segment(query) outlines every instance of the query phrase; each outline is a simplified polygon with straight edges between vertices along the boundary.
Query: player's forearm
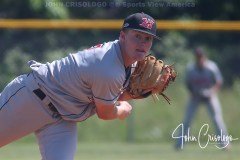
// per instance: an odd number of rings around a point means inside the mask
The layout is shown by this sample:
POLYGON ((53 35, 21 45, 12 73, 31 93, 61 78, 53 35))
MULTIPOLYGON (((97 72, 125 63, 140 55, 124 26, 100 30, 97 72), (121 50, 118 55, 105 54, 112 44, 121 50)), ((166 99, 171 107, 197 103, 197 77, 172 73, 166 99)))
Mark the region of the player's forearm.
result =
POLYGON ((107 120, 119 119, 123 120, 124 119, 131 113, 131 109, 132 109, 131 105, 125 101, 120 101, 118 102, 114 105, 99 105, 98 103, 97 110, 97 114, 100 119, 107 120))
POLYGON ((218 92, 220 90, 222 83, 221 82, 217 82, 212 88, 214 92, 218 92))
POLYGON ((208 89, 211 94, 212 95, 216 94, 220 89, 221 88, 221 84, 222 83, 218 82, 210 88, 208 89))
POLYGON ((114 105, 110 105, 112 106, 103 106, 102 108, 104 107, 105 108, 103 111, 103 109, 99 109, 100 107, 97 108, 97 114, 98 118, 102 119, 103 120, 110 120, 117 119, 118 117, 118 113, 117 115, 118 111, 118 108, 114 105))

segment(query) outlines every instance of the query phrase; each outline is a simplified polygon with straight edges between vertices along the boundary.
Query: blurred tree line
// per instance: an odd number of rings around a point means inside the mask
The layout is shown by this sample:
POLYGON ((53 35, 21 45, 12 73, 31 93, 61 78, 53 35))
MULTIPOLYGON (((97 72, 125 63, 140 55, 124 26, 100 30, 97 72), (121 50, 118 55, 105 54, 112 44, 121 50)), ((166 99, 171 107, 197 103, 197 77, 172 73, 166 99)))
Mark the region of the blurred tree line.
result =
MULTIPOLYGON (((229 1, 221 0, 216 1, 210 0, 155 0, 149 1, 145 0, 141 1, 130 0, 94 1, 66 0, 24 0, 20 1, 8 0, 0 0, 0 18, 3 19, 123 19, 130 14, 137 12, 144 12, 157 19, 164 20, 240 20, 240 1, 236 0, 229 1), (150 2, 154 4, 154 6, 150 6, 150 2)), ((52 30, 16 29, 0 29, 0 89, 13 77, 30 71, 26 63, 29 59, 34 59, 41 62, 51 61, 64 56, 71 52, 74 52, 101 42, 118 39, 119 31, 113 30, 52 30)), ((152 53, 161 58, 165 59, 171 63, 175 63, 180 73, 184 70, 187 62, 192 58, 192 54, 194 47, 201 45, 208 51, 208 55, 219 64, 225 78, 225 86, 232 86, 236 80, 240 78, 240 68, 238 64, 240 61, 240 56, 239 52, 240 48, 240 36, 239 32, 227 31, 222 32, 218 31, 175 31, 159 30, 158 33, 163 39, 159 42, 154 41, 152 53)))

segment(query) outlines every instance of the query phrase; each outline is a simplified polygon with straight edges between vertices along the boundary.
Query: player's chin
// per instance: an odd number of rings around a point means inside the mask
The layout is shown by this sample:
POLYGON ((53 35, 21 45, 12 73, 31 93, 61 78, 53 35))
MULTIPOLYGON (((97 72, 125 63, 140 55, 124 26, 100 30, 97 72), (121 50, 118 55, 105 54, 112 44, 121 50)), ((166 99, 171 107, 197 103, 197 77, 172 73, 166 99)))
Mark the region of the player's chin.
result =
POLYGON ((135 55, 135 60, 138 61, 144 60, 146 55, 146 52, 136 52, 135 55))

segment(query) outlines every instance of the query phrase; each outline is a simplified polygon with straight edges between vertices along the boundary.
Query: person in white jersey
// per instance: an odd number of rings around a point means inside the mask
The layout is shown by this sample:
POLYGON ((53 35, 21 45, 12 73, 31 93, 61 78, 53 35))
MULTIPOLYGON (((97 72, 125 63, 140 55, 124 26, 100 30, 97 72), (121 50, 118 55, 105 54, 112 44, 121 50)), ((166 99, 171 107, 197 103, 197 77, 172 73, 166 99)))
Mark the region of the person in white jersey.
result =
MULTIPOLYGON (((208 59, 205 52, 202 47, 197 47, 194 52, 195 59, 195 63, 189 63, 186 70, 186 79, 185 77, 186 86, 189 92, 189 100, 186 108, 186 112, 185 117, 183 122, 183 126, 184 130, 181 130, 179 135, 188 135, 188 129, 190 129, 190 125, 195 114, 201 103, 205 105, 212 120, 216 131, 216 135, 219 136, 224 135, 222 136, 227 136, 227 131, 224 122, 222 114, 220 102, 217 94, 221 86, 222 86, 223 80, 221 73, 216 63, 208 59)), ((217 145, 221 148, 229 149, 230 146, 229 141, 220 141, 217 145)), ((178 138, 175 148, 178 149, 183 149, 184 139, 178 138)))
POLYGON ((127 17, 124 21, 118 40, 100 44, 85 50, 70 54, 66 57, 49 63, 42 64, 35 61, 29 61, 32 72, 28 74, 20 75, 8 84, 0 94, 0 148, 31 133, 35 133, 41 154, 43 160, 73 160, 76 151, 77 143, 77 127, 76 123, 83 121, 95 114, 101 119, 106 120, 120 119, 123 120, 131 114, 132 106, 126 101, 132 98, 125 89, 128 84, 129 78, 132 72, 133 65, 138 61, 143 60, 150 50, 154 38, 159 39, 156 35, 156 21, 149 15, 142 13, 136 13, 127 17))

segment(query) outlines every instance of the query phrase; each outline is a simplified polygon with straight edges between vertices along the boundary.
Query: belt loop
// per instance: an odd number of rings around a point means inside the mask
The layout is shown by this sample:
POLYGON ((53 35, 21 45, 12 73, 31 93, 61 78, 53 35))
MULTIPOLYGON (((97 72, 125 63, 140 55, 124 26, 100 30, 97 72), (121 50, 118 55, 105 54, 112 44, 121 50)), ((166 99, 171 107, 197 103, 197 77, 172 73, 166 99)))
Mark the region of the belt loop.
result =
POLYGON ((39 88, 34 90, 33 91, 33 92, 39 99, 43 101, 43 104, 47 106, 53 114, 52 115, 53 118, 57 118, 61 116, 60 115, 56 108, 52 103, 48 101, 49 102, 47 105, 47 99, 46 101, 44 100, 46 96, 46 94, 39 88))
POLYGON ((42 100, 46 97, 45 93, 40 90, 42 89, 39 88, 32 91, 42 100))

